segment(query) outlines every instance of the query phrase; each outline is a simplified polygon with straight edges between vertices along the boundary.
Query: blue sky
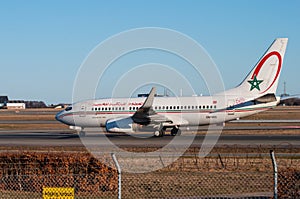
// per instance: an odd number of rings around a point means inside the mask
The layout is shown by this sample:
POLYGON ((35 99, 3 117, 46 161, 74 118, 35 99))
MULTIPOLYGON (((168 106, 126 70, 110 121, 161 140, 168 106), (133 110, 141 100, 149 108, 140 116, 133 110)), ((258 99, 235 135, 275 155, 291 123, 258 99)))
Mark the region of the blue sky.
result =
MULTIPOLYGON (((173 29, 189 36, 202 45, 210 55, 218 67, 223 78, 226 88, 234 87, 242 80, 276 37, 289 37, 289 42, 280 79, 278 94, 283 92, 283 81, 287 81, 287 91, 292 94, 300 93, 298 77, 300 73, 300 68, 298 64, 298 60, 300 49, 300 1, 258 0, 242 0, 178 1, 174 0, 154 1, 77 1, 73 0, 67 1, 0 1, 0 63, 1 71, 0 86, 1 84, 0 95, 6 94, 12 99, 42 100, 48 103, 71 102, 73 85, 78 70, 82 62, 92 49, 102 41, 113 35, 132 28, 151 27, 159 27, 173 29)), ((98 97, 103 97, 100 93, 98 97)))

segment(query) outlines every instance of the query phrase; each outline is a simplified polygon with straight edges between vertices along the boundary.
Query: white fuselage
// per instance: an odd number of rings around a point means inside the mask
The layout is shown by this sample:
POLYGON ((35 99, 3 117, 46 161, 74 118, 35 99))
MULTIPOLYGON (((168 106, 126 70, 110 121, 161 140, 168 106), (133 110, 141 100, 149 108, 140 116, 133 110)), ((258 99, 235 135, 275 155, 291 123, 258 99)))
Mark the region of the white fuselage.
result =
MULTIPOLYGON (((223 96, 202 96, 200 97, 155 97, 153 103, 153 110, 158 114, 165 116, 173 120, 172 126, 176 125, 181 126, 192 126, 205 125, 213 123, 220 123, 254 114, 268 109, 274 106, 276 106, 279 100, 273 102, 256 104, 250 104, 251 98, 235 96, 223 96), (245 104, 241 106, 237 106, 235 105, 245 104)), ((142 106, 146 98, 143 97, 139 98, 124 98, 106 99, 90 100, 76 103, 67 109, 60 112, 56 115, 56 119, 66 124, 83 128, 88 127, 104 127, 107 120, 117 118, 130 117, 142 106)), ((165 124, 166 127, 169 124, 165 124)))
POLYGON ((77 127, 80 129, 88 127, 105 127, 107 131, 114 132, 133 131, 137 128, 148 126, 153 127, 155 136, 163 136, 166 128, 172 128, 171 135, 180 135, 180 126, 195 126, 216 123, 221 123, 254 114, 265 110, 277 105, 279 102, 279 98, 275 96, 284 56, 288 40, 287 38, 276 38, 262 57, 242 82, 236 87, 211 96, 197 97, 155 97, 156 91, 155 87, 152 88, 147 98, 119 98, 109 99, 89 100, 76 103, 57 114, 56 119, 71 126, 77 127))

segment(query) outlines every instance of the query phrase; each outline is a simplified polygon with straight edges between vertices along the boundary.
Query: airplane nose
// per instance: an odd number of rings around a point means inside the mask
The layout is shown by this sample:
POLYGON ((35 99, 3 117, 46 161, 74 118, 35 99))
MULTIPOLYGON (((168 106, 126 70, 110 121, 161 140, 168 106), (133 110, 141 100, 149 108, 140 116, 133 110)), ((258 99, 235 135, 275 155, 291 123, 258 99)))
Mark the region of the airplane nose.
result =
POLYGON ((62 120, 61 121, 60 117, 63 111, 58 112, 55 116, 55 118, 56 120, 61 122, 62 120))
POLYGON ((59 112, 55 115, 55 119, 60 122, 67 125, 74 125, 74 121, 73 116, 69 115, 67 115, 65 110, 63 110, 59 112))

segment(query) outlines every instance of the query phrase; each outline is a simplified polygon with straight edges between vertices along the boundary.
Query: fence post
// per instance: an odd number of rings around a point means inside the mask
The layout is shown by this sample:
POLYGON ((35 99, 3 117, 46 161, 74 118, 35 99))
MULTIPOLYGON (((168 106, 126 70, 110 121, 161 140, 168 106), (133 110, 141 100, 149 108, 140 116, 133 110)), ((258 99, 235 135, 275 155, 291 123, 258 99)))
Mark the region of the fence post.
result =
POLYGON ((273 150, 270 150, 270 154, 272 161, 274 176, 274 199, 277 199, 278 198, 277 185, 278 175, 277 164, 275 159, 275 155, 273 150))
POLYGON ((121 168, 114 153, 110 154, 112 155, 112 159, 113 159, 115 165, 116 165, 118 173, 118 199, 121 199, 121 168))

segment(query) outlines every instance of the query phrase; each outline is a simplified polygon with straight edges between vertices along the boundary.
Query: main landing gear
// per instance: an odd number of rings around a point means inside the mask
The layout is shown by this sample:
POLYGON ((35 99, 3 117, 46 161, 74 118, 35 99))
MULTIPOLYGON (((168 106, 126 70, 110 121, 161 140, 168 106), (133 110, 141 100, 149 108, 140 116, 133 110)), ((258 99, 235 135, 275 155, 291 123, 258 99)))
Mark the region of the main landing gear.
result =
POLYGON ((181 134, 181 129, 180 131, 179 127, 173 127, 171 131, 171 135, 174 136, 178 135, 179 137, 181 134))
MULTIPOLYGON (((155 130, 154 135, 156 137, 163 137, 165 135, 166 129, 164 126, 163 128, 155 130)), ((176 127, 173 127, 171 131, 171 135, 174 136, 178 135, 179 136, 181 135, 181 131, 178 126, 174 126, 176 127)))
POLYGON ((159 130, 155 130, 154 135, 156 137, 163 137, 165 134, 166 128, 162 128, 159 130))

